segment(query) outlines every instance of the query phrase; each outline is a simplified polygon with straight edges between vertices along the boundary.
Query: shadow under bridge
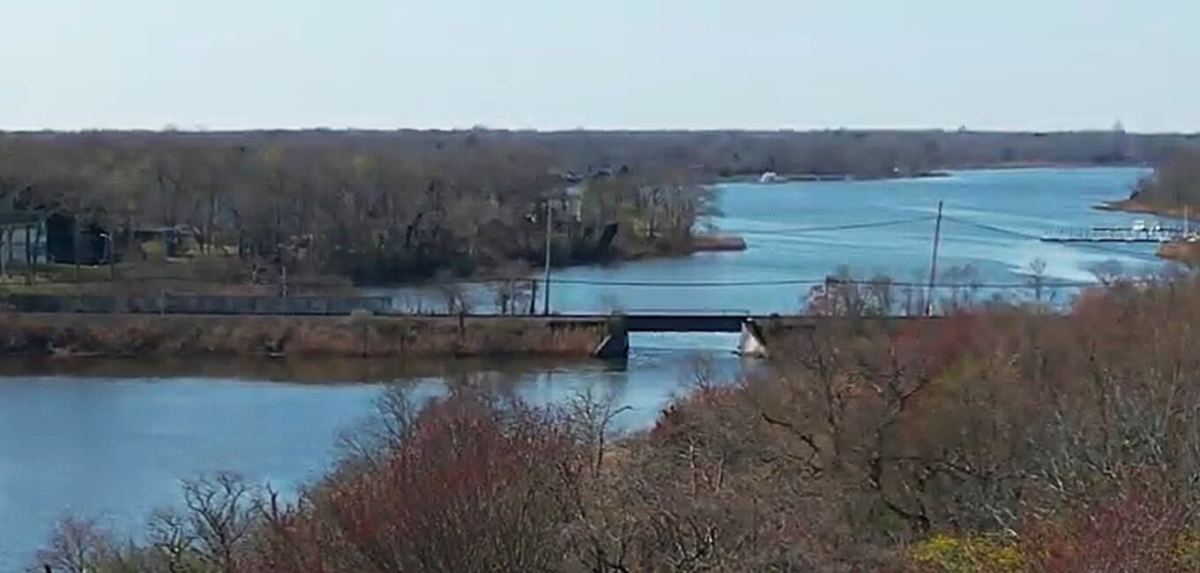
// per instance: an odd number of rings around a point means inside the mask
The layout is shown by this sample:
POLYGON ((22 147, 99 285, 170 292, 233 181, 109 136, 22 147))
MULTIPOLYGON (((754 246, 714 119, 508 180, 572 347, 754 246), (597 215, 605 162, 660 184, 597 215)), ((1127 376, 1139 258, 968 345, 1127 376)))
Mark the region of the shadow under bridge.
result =
POLYGON ((593 353, 598 358, 624 358, 629 354, 629 333, 741 333, 738 352, 744 356, 766 357, 766 348, 762 336, 749 311, 741 310, 707 310, 631 311, 611 316, 609 334, 593 353))

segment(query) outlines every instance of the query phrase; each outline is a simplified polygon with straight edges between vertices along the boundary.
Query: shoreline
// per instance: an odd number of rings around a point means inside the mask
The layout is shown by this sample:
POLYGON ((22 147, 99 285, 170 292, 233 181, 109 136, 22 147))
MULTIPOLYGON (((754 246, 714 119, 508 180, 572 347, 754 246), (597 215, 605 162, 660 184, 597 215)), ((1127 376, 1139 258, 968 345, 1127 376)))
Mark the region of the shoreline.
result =
POLYGON ((1051 169, 1095 169, 1118 168, 1149 168, 1149 166, 1138 162, 1104 163, 1078 162, 1013 162, 1009 163, 971 165, 960 167, 947 168, 948 171, 979 171, 1002 170, 1051 169))
POLYGON ((750 183, 768 185, 780 183, 837 182, 894 181, 932 179, 951 177, 957 172, 1008 171, 1046 169, 1095 169, 1118 168, 1149 168, 1142 163, 1113 163, 1109 164, 1056 162, 1015 162, 1013 163, 981 164, 941 167, 911 174, 873 177, 856 177, 852 174, 779 174, 780 181, 764 183, 760 181, 761 174, 740 174, 714 178, 710 185, 734 183, 750 183))
MULTIPOLYGON (((1097 210, 1149 215, 1180 220, 1186 220, 1191 216, 1190 208, 1182 206, 1158 206, 1142 202, 1135 199, 1124 199, 1105 202, 1095 206, 1097 210)), ((1200 262, 1200 243, 1183 241, 1171 241, 1158 246, 1155 252, 1158 257, 1164 260, 1177 262, 1189 265, 1200 262)))
MULTIPOLYGON (((564 264, 551 264, 551 271, 557 271, 575 268, 596 268, 663 259, 678 259, 690 257, 699 253, 716 252, 738 252, 748 250, 748 245, 744 238, 739 235, 718 232, 696 234, 692 238, 692 242, 687 250, 661 252, 649 249, 602 260, 564 264)), ((543 279, 540 267, 535 267, 532 274, 518 277, 506 276, 485 273, 463 277, 456 277, 444 280, 430 279, 402 282, 368 283, 356 284, 353 288, 361 290, 366 289, 407 288, 418 289, 433 288, 449 283, 465 285, 471 284, 480 285, 509 282, 532 281, 540 284, 543 279)))
MULTIPOLYGON (((157 295, 161 292, 169 292, 173 294, 270 296, 278 291, 278 284, 240 284, 199 281, 170 276, 152 278, 140 277, 135 280, 122 276, 116 282, 103 277, 93 280, 50 282, 35 280, 32 285, 25 283, 24 274, 12 274, 7 282, 0 282, 0 299, 7 292, 30 294, 76 295, 100 294, 114 289, 124 295, 139 294, 139 290, 133 287, 140 285, 146 296, 157 295), (171 284, 172 288, 164 288, 163 284, 171 284), (157 286, 147 286, 151 282, 157 286)), ((479 273, 466 276, 441 279, 433 277, 412 278, 395 282, 368 282, 343 284, 319 280, 311 282, 305 279, 289 283, 294 295, 313 295, 320 296, 353 293, 382 289, 433 289, 447 284, 466 285, 486 285, 521 282, 542 282, 541 270, 538 266, 531 274, 520 276, 507 276, 497 273, 479 273)), ((650 260, 684 258, 700 253, 713 252, 736 252, 748 250, 748 245, 742 236, 718 232, 694 234, 687 249, 662 251, 648 249, 600 260, 574 262, 552 266, 553 270, 587 267, 598 267, 650 260)), ((58 271, 70 273, 70 265, 46 264, 41 270, 62 266, 58 271)), ((103 264, 83 267, 90 272, 108 272, 103 264)), ((317 279, 330 279, 324 276, 317 279)))
POLYGON ((0 357, 42 357, 56 360, 166 358, 205 358, 266 360, 342 358, 349 359, 436 359, 474 357, 589 359, 611 330, 607 321, 535 316, 331 316, 36 313, 0 312, 0 357))
POLYGON ((779 174, 777 179, 766 182, 761 181, 761 174, 757 175, 752 174, 736 175, 715 178, 709 185, 716 185, 733 183, 770 185, 792 183, 837 182, 894 181, 940 178, 953 177, 952 169, 937 169, 912 174, 874 177, 857 177, 851 174, 819 174, 789 173, 779 174))
POLYGON ((1190 208, 1182 206, 1165 207, 1142 202, 1135 199, 1123 199, 1104 202, 1093 207, 1098 210, 1139 214, 1147 214, 1176 219, 1183 220, 1189 215, 1190 208))
POLYGON ((607 365, 601 361, 569 357, 520 357, 499 359, 491 356, 460 357, 449 361, 438 357, 399 358, 395 357, 287 357, 270 360, 260 356, 232 356, 213 361, 209 356, 68 357, 25 355, 0 355, 0 378, 39 376, 56 376, 110 378, 194 377, 291 384, 373 384, 432 377, 451 378, 482 372, 502 376, 517 375, 566 367, 603 369, 607 365))
POLYGON ((1191 265, 1200 262, 1200 243, 1195 242, 1177 241, 1173 241, 1160 245, 1156 251, 1156 255, 1165 260, 1177 262, 1187 265, 1191 265))

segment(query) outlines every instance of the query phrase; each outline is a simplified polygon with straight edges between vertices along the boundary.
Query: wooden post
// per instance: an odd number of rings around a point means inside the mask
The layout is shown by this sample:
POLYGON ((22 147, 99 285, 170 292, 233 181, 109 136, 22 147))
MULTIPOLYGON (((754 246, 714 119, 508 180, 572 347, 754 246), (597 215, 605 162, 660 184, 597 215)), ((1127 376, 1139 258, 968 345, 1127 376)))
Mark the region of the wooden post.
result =
POLYGON ((551 275, 552 237, 552 220, 551 199, 547 196, 546 203, 546 216, 545 263, 543 292, 544 296, 543 311, 544 315, 550 315, 550 297, 551 275))
POLYGON ((530 300, 528 314, 532 316, 536 315, 536 310, 538 290, 538 283, 537 279, 531 279, 531 287, 530 300))
POLYGON ((31 231, 29 226, 26 226, 25 231, 26 259, 26 281, 27 285, 32 285, 36 253, 31 235, 31 231))
POLYGON ((41 248, 46 222, 46 218, 42 217, 39 221, 35 232, 33 262, 28 271, 27 277, 27 281, 29 285, 33 284, 35 277, 35 267, 38 262, 39 257, 45 257, 48 259, 48 254, 47 249, 41 248))
POLYGON ((12 232, 9 227, 0 228, 0 279, 7 278, 7 266, 11 253, 11 240, 12 232))
POLYGON ((115 263, 115 245, 112 233, 113 232, 109 231, 103 234, 106 241, 106 253, 109 266, 110 282, 115 282, 116 278, 115 263))

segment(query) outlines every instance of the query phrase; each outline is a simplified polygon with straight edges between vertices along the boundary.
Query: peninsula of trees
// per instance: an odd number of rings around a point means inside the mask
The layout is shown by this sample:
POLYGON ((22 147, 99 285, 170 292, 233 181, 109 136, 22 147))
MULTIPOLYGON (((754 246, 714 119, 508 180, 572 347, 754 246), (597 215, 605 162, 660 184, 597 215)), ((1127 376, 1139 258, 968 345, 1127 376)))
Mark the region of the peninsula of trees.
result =
POLYGON ((1200 147, 1185 147, 1174 152, 1153 174, 1140 181, 1124 206, 1137 210, 1166 213, 1172 215, 1181 215, 1184 208, 1200 206, 1200 147))

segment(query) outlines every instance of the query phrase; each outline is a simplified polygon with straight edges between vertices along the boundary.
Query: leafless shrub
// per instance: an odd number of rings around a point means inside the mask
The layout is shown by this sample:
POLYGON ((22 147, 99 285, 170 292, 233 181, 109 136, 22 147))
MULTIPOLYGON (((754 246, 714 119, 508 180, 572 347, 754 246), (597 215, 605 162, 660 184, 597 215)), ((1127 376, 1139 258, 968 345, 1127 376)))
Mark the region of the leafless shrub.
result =
POLYGON ((112 560, 118 554, 114 543, 109 533, 100 527, 95 520, 69 516, 59 522, 52 534, 47 547, 38 552, 38 561, 56 571, 64 571, 68 573, 91 573, 112 560))

